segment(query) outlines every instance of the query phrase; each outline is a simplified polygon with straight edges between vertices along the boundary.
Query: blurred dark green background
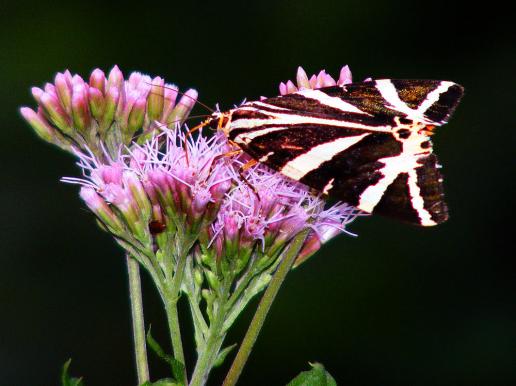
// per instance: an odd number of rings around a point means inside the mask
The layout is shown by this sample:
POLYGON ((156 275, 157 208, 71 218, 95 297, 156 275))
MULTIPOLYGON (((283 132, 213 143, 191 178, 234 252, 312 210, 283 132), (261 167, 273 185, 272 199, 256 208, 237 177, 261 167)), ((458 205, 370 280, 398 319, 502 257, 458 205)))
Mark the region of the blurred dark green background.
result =
MULTIPOLYGON (((241 381, 241 385, 283 385, 311 361, 322 361, 341 385, 516 385, 516 282, 513 241, 516 40, 509 12, 492 2, 464 7, 450 1, 265 1, 235 3, 191 1, 141 4, 89 2, 3 2, 0 9, 1 227, 0 238, 0 386, 57 386, 59 367, 71 356, 73 373, 83 375, 87 385, 134 385, 134 372, 125 267, 122 254, 108 235, 101 232, 78 198, 76 187, 59 183, 59 177, 77 175, 73 158, 38 140, 18 114, 19 105, 34 105, 28 88, 51 80, 56 72, 67 68, 85 76, 96 66, 108 71, 116 62, 126 74, 134 70, 161 76, 183 88, 196 87, 203 102, 228 108, 244 99, 276 94, 279 81, 293 78, 298 64, 311 73, 323 68, 336 75, 342 64, 349 64, 357 81, 367 77, 428 78, 453 80, 465 86, 466 95, 450 124, 439 130, 433 140, 444 169, 451 220, 438 228, 417 229, 380 218, 362 218, 351 227, 359 238, 341 236, 290 276, 274 306, 241 381)), ((167 345, 165 325, 157 296, 147 279, 144 292, 147 318, 158 338, 167 345)), ((250 317, 248 311, 227 341, 238 342, 250 317)), ((156 377, 166 375, 166 369, 154 360, 151 371, 156 377)), ((210 384, 219 385, 225 368, 215 372, 210 384)))

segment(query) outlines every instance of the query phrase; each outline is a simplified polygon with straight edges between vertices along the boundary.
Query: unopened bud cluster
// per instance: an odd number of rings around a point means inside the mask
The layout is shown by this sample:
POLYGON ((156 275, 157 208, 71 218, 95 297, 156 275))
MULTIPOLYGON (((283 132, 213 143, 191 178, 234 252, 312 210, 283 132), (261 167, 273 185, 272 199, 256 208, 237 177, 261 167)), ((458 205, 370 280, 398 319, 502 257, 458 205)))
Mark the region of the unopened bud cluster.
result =
POLYGON ((38 105, 36 110, 23 106, 20 111, 38 135, 45 140, 71 152, 85 152, 86 148, 102 161, 107 152, 112 158, 117 156, 121 145, 129 145, 136 140, 142 144, 157 132, 160 126, 172 126, 183 121, 189 114, 197 99, 197 92, 191 88, 178 99, 178 87, 167 83, 160 77, 153 78, 134 71, 126 81, 119 68, 115 66, 107 76, 100 68, 91 72, 88 82, 78 75, 73 75, 67 70, 56 75, 53 83, 47 83, 43 88, 33 87, 32 94, 38 105))

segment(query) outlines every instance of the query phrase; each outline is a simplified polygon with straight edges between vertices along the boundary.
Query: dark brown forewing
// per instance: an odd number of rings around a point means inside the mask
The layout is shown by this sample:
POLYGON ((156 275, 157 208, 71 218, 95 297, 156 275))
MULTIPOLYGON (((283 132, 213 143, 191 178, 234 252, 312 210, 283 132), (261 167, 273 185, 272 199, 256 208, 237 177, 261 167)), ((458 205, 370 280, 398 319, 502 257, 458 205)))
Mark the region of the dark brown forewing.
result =
MULTIPOLYGON (((343 87, 331 87, 320 89, 329 95, 336 96, 349 103, 368 113, 378 117, 386 116, 391 117, 396 116, 405 117, 406 114, 397 111, 388 107, 389 103, 384 99, 377 85, 376 80, 365 82, 348 84, 343 87)), ((442 85, 444 81, 436 80, 421 80, 399 79, 391 79, 390 81, 396 89, 398 96, 410 109, 417 110, 420 105, 424 103, 427 98, 433 99, 430 93, 442 85)), ((447 122, 449 118, 459 103, 464 91, 463 87, 454 83, 440 94, 422 113, 427 119, 440 124, 447 122)))

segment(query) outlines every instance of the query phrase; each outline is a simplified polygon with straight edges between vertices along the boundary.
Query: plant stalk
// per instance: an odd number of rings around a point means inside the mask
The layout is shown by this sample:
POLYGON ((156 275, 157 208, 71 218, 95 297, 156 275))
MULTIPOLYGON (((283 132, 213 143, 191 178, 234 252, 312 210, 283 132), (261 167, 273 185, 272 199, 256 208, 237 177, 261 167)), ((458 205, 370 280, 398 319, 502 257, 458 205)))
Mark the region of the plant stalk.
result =
POLYGON ((183 349, 177 304, 180 294, 180 288, 184 273, 188 256, 188 253, 184 252, 179 255, 179 257, 170 288, 170 289, 164 297, 163 299, 166 311, 174 358, 182 363, 185 367, 184 379, 187 379, 185 359, 183 349))
POLYGON ((281 258, 283 258, 272 278, 270 283, 265 292, 258 306, 255 314, 248 329, 237 354, 223 383, 223 386, 235 386, 247 361, 268 313, 275 298, 280 288, 292 266, 307 236, 308 229, 299 234, 292 240, 290 245, 281 258))
MULTIPOLYGON (((208 337, 205 344, 200 353, 195 367, 190 386, 204 386, 208 378, 210 372, 216 360, 225 337, 225 332, 223 332, 223 327, 227 311, 227 309, 225 305, 227 301, 227 291, 223 290, 219 296, 220 302, 214 319, 209 328, 208 337)), ((226 282, 224 287, 228 286, 226 282)))
POLYGON ((133 336, 135 351, 135 358, 137 373, 138 385, 141 385, 149 380, 149 372, 147 358, 146 342, 144 318, 139 263, 127 253, 126 258, 129 277, 129 289, 133 331, 133 336))

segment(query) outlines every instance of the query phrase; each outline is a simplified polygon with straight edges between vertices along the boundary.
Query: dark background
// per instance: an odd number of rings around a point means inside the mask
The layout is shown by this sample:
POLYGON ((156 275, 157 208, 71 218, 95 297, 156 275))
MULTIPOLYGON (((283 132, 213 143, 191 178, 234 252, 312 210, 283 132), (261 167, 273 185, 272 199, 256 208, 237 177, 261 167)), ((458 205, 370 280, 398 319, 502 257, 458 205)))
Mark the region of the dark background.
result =
MULTIPOLYGON (((438 130, 433 142, 443 164, 451 221, 433 229, 419 229, 380 218, 362 218, 350 227, 359 237, 342 236, 328 244, 310 261, 290 275, 271 312, 241 381, 240 385, 283 385, 312 361, 322 361, 341 385, 516 385, 516 285, 513 247, 515 92, 516 44, 508 11, 491 2, 465 6, 453 2, 313 1, 241 2, 240 3, 187 1, 130 5, 126 3, 22 2, 1 5, 0 36, 1 199, 0 266, 0 386, 57 386, 59 368, 71 356, 73 374, 84 375, 87 385, 135 385, 125 267, 122 254, 108 235, 100 231, 78 197, 76 187, 59 183, 59 177, 78 175, 72 157, 40 141, 18 115, 19 105, 34 106, 29 88, 51 80, 56 72, 68 68, 87 77, 95 66, 108 71, 116 62, 126 75, 133 70, 163 76, 183 89, 197 87, 201 100, 210 105, 220 102, 222 108, 263 95, 276 95, 278 82, 294 78, 298 64, 311 73, 323 68, 336 75, 342 64, 349 64, 357 81, 367 77, 450 79, 464 85, 467 93, 450 124, 438 130)), ((166 344, 167 336, 158 298, 147 279, 144 292, 147 317, 159 339, 166 344)), ((227 340, 231 343, 240 340, 251 314, 249 309, 227 340)), ((153 358, 151 371, 154 377, 166 376, 166 369, 153 358)), ((220 385, 226 366, 212 376, 211 385, 220 385)))

